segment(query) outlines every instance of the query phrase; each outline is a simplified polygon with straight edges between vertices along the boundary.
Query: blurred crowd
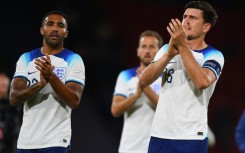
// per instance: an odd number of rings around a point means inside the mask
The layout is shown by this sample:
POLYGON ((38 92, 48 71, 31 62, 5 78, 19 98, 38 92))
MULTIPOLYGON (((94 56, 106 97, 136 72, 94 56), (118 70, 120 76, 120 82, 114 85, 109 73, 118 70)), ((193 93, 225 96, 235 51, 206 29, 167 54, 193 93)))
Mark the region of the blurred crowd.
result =
POLYGON ((8 101, 8 96, 10 80, 6 73, 0 72, 0 153, 15 153, 16 151, 16 143, 21 124, 22 110, 21 106, 15 107, 10 105, 8 101))

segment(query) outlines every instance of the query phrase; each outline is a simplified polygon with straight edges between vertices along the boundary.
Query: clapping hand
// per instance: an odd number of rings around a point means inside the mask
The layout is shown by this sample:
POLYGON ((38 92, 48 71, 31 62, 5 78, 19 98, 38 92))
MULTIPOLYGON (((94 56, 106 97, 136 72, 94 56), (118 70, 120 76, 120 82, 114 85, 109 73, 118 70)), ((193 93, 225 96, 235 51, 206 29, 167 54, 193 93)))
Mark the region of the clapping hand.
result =
POLYGON ((46 52, 45 56, 38 58, 35 59, 36 68, 40 71, 40 81, 42 81, 41 79, 43 78, 47 81, 45 82, 49 82, 50 76, 54 75, 53 74, 54 66, 51 65, 51 61, 50 57, 46 52))
POLYGON ((170 42, 172 42, 175 48, 179 50, 180 47, 185 46, 187 41, 187 37, 183 27, 179 19, 171 19, 171 21, 167 27, 167 31, 168 31, 171 37, 170 42))

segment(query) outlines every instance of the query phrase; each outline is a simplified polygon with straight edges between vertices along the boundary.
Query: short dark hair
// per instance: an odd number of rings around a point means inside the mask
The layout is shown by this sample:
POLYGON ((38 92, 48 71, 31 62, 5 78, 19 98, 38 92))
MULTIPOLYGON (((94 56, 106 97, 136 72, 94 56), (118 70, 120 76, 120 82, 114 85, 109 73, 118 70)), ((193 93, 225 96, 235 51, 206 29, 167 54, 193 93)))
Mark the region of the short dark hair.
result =
POLYGON ((43 18, 42 19, 42 26, 43 24, 43 23, 47 16, 51 14, 56 14, 60 15, 65 19, 67 24, 67 29, 68 27, 68 19, 65 13, 61 12, 63 11, 53 10, 55 11, 50 11, 44 14, 43 18))
POLYGON ((141 38, 146 36, 155 37, 156 37, 159 43, 158 42, 158 46, 160 49, 163 44, 163 39, 158 32, 151 30, 145 30, 145 31, 141 33, 139 37, 139 42, 141 38))
POLYGON ((203 12, 203 16, 204 20, 206 23, 210 23, 212 27, 215 25, 218 18, 218 16, 215 10, 208 2, 202 1, 192 1, 188 3, 184 8, 184 10, 189 9, 187 8, 192 8, 202 10, 203 12))

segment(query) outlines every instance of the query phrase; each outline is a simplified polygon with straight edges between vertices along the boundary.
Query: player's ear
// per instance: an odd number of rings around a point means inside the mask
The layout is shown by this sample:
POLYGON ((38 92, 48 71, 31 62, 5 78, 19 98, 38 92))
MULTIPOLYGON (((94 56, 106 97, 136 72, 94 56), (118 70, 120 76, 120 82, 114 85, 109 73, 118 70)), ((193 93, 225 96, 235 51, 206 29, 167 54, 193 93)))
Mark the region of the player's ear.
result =
POLYGON ((68 31, 67 29, 65 36, 66 39, 68 35, 68 31))
POLYGON ((137 57, 141 56, 140 55, 140 50, 138 46, 137 51, 137 57))
POLYGON ((203 29, 204 32, 206 33, 210 30, 211 26, 211 24, 209 23, 205 23, 203 29))
POLYGON ((41 35, 43 35, 44 34, 43 29, 41 26, 40 31, 41 35))

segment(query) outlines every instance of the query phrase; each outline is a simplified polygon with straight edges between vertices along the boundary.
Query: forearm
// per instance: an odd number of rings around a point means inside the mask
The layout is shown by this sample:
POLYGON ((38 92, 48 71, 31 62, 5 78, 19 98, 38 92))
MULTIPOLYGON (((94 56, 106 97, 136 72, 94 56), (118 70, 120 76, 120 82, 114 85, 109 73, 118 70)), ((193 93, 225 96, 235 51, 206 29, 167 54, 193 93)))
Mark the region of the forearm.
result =
POLYGON ((80 99, 81 95, 77 92, 76 92, 66 85, 54 74, 52 74, 49 78, 49 82, 53 89, 57 95, 62 101, 63 102, 67 105, 73 109, 78 107, 80 103, 80 99))
POLYGON ((191 51, 188 47, 183 47, 179 49, 180 54, 183 61, 183 63, 188 74, 190 78, 198 90, 199 89, 204 89, 208 87, 212 82, 207 74, 203 69, 198 63, 194 57, 191 51))
POLYGON ((145 68, 140 77, 140 86, 143 87, 147 86, 153 83, 160 75, 164 70, 167 65, 172 58, 173 57, 168 56, 166 52, 160 59, 153 63, 152 63, 145 68))
POLYGON ((156 108, 157 105, 159 96, 156 94, 150 86, 148 86, 144 88, 143 91, 150 101, 156 108))
POLYGON ((123 99, 125 98, 119 100, 117 96, 114 97, 113 100, 111 111, 113 116, 115 117, 119 117, 120 116, 131 107, 132 107, 132 106, 136 101, 138 99, 139 95, 135 94, 133 94, 133 95, 126 99, 123 99))
POLYGON ((14 88, 16 87, 11 88, 9 96, 9 100, 11 105, 15 106, 23 103, 34 96, 36 93, 40 91, 43 87, 41 86, 37 83, 38 84, 35 84, 29 87, 23 88, 14 88))
POLYGON ((64 84, 60 79, 53 71, 55 67, 54 65, 51 65, 51 60, 49 55, 48 54, 44 54, 46 55, 40 58, 41 59, 36 58, 35 61, 36 67, 40 72, 42 77, 48 82, 49 82, 55 92, 61 101, 59 101, 67 105, 71 108, 73 109, 78 107, 80 103, 80 99, 83 91, 83 87, 79 84, 77 83, 71 82, 64 84))

